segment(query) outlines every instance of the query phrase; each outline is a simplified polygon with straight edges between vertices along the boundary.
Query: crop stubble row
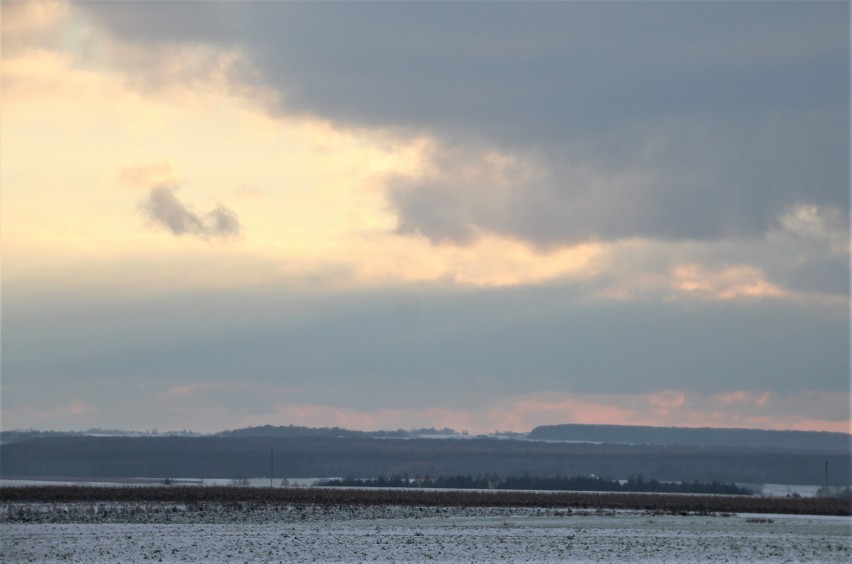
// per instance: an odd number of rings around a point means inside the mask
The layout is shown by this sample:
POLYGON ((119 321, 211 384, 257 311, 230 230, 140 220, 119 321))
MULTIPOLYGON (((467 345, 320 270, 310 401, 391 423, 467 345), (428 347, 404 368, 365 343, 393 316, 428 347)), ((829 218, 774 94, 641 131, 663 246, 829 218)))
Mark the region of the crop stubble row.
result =
POLYGON ((296 505, 300 504, 346 506, 409 505, 436 507, 522 507, 641 510, 668 513, 757 513, 831 515, 852 515, 849 501, 835 498, 779 498, 743 496, 562 492, 496 491, 370 490, 329 488, 270 488, 175 486, 152 487, 34 486, 32 487, 0 487, 0 501, 7 503, 139 502, 196 504, 213 503, 260 505, 296 505))

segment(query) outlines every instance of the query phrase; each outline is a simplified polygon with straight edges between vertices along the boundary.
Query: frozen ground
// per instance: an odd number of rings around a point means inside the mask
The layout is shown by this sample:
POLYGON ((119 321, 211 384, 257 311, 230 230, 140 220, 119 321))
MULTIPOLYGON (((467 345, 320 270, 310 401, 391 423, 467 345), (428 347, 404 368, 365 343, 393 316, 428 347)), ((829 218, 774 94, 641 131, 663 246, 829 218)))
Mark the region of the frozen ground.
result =
POLYGON ((848 562, 852 553, 851 518, 777 515, 662 515, 628 511, 572 511, 568 509, 310 506, 257 506, 249 504, 211 504, 192 509, 176 504, 5 504, 0 517, 0 562, 100 562, 160 560, 168 562, 446 561, 717 561, 805 561, 848 562))

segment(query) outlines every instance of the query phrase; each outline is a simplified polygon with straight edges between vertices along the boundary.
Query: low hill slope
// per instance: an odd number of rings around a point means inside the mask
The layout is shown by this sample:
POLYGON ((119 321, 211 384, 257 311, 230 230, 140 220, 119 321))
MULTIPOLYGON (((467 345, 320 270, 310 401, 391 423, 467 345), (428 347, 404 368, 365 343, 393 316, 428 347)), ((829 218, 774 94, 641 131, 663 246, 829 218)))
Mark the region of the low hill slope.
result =
POLYGON ((647 445, 677 445, 697 447, 737 447, 849 453, 852 436, 845 433, 775 430, 664 427, 568 424, 535 427, 528 435, 529 440, 567 441, 618 444, 647 445))

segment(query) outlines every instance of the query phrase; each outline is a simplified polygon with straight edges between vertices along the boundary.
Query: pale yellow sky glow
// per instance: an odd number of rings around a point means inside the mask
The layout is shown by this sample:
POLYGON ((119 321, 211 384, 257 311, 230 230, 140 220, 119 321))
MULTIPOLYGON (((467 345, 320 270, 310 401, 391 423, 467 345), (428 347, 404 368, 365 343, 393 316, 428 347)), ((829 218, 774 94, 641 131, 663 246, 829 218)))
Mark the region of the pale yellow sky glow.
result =
MULTIPOLYGON (((584 245, 542 254, 514 241, 485 234, 480 242, 468 247, 434 246, 423 240, 399 237, 394 231, 396 220, 383 195, 384 181, 396 175, 417 176, 435 142, 423 137, 406 138, 400 134, 340 129, 315 119, 271 117, 247 99, 231 96, 217 80, 207 85, 203 95, 174 87, 151 96, 129 88, 122 76, 79 69, 70 57, 38 50, 3 61, 4 139, 4 241, 9 279, 16 279, 69 255, 71 263, 94 257, 124 271, 129 255, 161 257, 190 252, 217 262, 241 256, 266 263, 270 274, 294 264, 310 272, 335 267, 353 272, 352 284, 369 285, 419 281, 434 281, 491 286, 534 283, 562 276, 590 276, 589 261, 602 252, 602 245, 584 245), (177 196, 204 209, 223 201, 235 210, 245 228, 240 239, 210 247, 206 242, 180 240, 145 223, 136 209, 150 188, 162 185, 178 187, 177 196)), ((235 268, 233 284, 271 282, 246 275, 235 268)), ((183 272, 195 284, 203 284, 210 272, 183 272)), ((222 285, 221 274, 213 284, 222 285)))

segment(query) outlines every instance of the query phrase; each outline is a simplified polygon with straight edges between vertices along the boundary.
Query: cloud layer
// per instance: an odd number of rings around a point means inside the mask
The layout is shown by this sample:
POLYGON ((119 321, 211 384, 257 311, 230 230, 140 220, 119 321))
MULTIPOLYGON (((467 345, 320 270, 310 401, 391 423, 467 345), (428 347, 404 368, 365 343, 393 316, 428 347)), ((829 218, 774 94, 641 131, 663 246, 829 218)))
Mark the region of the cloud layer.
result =
MULTIPOLYGON (((428 423, 429 414, 446 424, 471 430, 526 429, 533 425, 565 421, 814 428, 821 423, 836 428, 848 420, 847 314, 827 302, 815 316, 813 306, 762 301, 705 302, 684 308, 677 304, 582 303, 571 286, 491 290, 467 297, 440 292, 313 295, 309 292, 196 292, 118 304, 109 299, 80 301, 57 312, 17 299, 4 309, 4 322, 13 328, 4 341, 4 399, 16 405, 61 404, 72 399, 91 407, 85 414, 120 423, 125 411, 112 413, 109 405, 119 403, 142 422, 145 410, 131 406, 140 396, 177 427, 190 419, 209 429, 261 422, 411 426, 428 423), (30 374, 25 383, 15 375, 30 374)), ((35 415, 17 411, 17 421, 34 421, 35 415)))
POLYGON ((849 422, 849 3, 749 2, 357 3, 5 2, 3 9, 2 221, 3 271, 3 427, 187 426, 206 430, 250 424, 448 425, 481 430, 573 421, 836 429, 849 422), (237 237, 241 244, 205 244, 237 237))
POLYGON ((233 77, 233 84, 274 92, 273 112, 312 114, 343 124, 429 132, 438 142, 427 175, 395 180, 388 186, 390 202, 399 216, 399 233, 418 233, 435 242, 467 244, 480 230, 510 236, 544 247, 587 241, 646 237, 671 240, 763 236, 782 215, 798 205, 833 206, 848 213, 848 6, 838 3, 689 3, 685 5, 560 3, 553 4, 322 5, 282 4, 218 5, 202 12, 170 3, 156 8, 83 5, 91 17, 119 38, 140 45, 177 45, 204 42, 238 50, 255 72, 233 77))

